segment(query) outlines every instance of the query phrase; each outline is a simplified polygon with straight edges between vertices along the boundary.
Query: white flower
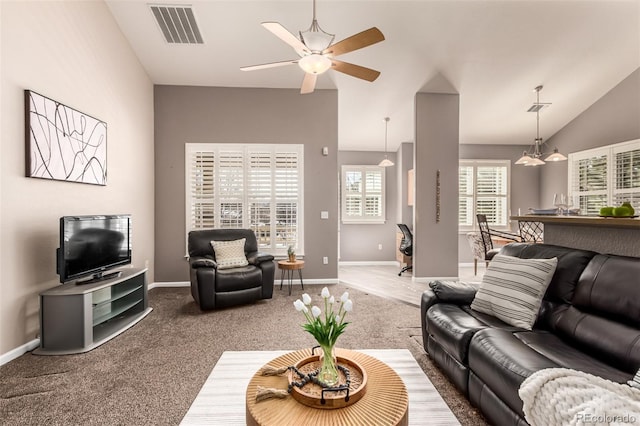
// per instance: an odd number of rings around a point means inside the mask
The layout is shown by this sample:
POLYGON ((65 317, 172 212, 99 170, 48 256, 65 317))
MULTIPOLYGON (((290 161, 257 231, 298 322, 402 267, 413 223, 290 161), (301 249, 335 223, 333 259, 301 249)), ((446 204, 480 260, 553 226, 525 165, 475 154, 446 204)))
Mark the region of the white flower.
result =
POLYGON ((353 307, 353 303, 350 299, 345 302, 344 303, 344 309, 347 313, 348 312, 352 311, 353 307))
POLYGON ((342 303, 345 303, 349 298, 349 293, 345 291, 342 295, 340 299, 342 303))
POLYGON ((332 304, 336 303, 335 302, 335 297, 333 296, 332 295, 329 299, 329 303, 332 304))
POLYGON ((305 314, 309 312, 309 309, 305 306, 303 304, 303 308, 302 310, 305 314))
POLYGON ((304 303, 299 299, 292 303, 297 311, 299 312, 303 310, 304 307, 305 309, 304 303))
POLYGON ((321 294, 322 298, 326 299, 330 297, 330 293, 327 287, 324 287, 322 290, 321 294))
POLYGON ((336 323, 340 323, 340 316, 338 315, 337 314, 335 318, 336 322, 336 323))
POLYGON ((320 308, 316 306, 313 306, 311 309, 312 314, 314 318, 316 318, 320 316, 321 312, 320 308))
POLYGON ((311 297, 306 293, 305 292, 302 296, 302 300, 304 303, 304 305, 310 305, 311 303, 311 297))

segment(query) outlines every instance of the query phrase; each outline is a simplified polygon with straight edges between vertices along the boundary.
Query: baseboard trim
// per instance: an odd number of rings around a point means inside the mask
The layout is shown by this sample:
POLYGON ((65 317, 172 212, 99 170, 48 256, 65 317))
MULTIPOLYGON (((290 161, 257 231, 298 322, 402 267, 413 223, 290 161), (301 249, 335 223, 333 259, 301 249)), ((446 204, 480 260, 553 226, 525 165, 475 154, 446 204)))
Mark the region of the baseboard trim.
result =
POLYGON ((41 339, 37 338, 12 350, 4 354, 0 355, 0 366, 5 364, 21 356, 26 353, 31 351, 39 347, 41 339))
POLYGON ((397 261, 340 261, 338 266, 395 266, 399 267, 400 263, 397 261))
POLYGON ((155 282, 151 284, 148 285, 148 290, 149 290, 156 288, 161 288, 159 287, 166 288, 186 287, 190 287, 190 282, 186 281, 181 281, 183 282, 155 282))
MULTIPOLYGON (((184 281, 186 282, 156 282, 149 284, 148 289, 149 290, 156 288, 173 288, 190 287, 190 282, 184 281)), ((340 282, 338 278, 316 279, 303 279, 303 284, 316 285, 338 284, 340 282)), ((300 278, 291 280, 293 285, 300 285, 300 278)), ((277 276, 274 282, 274 286, 279 286, 280 282, 277 276)), ((288 281, 285 279, 283 282, 283 286, 288 285, 288 281)))
POLYGON ((456 276, 454 277, 414 277, 416 276, 412 277, 412 282, 421 283, 428 283, 432 281, 439 280, 452 280, 456 281, 460 278, 456 276))

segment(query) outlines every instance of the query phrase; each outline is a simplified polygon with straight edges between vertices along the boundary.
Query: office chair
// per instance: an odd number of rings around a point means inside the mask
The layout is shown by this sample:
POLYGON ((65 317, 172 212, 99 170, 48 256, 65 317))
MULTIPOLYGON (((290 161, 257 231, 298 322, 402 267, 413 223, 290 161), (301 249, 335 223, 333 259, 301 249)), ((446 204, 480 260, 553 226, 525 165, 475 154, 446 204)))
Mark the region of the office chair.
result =
MULTIPOLYGON (((403 235, 403 237, 400 243, 399 250, 402 253, 406 256, 412 257, 412 249, 413 239, 411 231, 406 224, 397 224, 403 235)), ((398 275, 401 276, 402 273, 412 269, 412 264, 408 264, 402 268, 398 275)))

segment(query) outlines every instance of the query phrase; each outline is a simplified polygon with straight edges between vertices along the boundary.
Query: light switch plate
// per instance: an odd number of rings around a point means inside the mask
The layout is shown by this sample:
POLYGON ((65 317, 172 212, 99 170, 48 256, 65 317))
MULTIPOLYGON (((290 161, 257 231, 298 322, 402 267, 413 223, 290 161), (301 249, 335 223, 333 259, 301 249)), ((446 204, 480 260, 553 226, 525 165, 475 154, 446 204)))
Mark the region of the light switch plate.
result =
POLYGON ((327 211, 321 211, 321 219, 328 219, 329 217, 329 212, 327 211))

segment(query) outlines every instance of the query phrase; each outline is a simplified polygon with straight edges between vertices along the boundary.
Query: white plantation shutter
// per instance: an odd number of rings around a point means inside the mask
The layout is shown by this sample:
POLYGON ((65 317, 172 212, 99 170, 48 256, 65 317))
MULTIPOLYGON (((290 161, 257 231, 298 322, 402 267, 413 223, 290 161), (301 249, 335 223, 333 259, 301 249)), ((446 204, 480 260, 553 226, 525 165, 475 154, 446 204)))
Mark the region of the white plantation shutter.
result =
POLYGON ((231 151, 223 150, 218 151, 217 174, 215 184, 218 190, 218 195, 215 199, 218 222, 216 227, 221 228, 243 228, 244 196, 244 169, 243 152, 235 150, 231 151))
POLYGON ((275 208, 276 212, 276 247, 285 250, 290 245, 296 247, 296 236, 298 233, 298 223, 300 203, 300 195, 302 191, 299 185, 300 178, 299 169, 299 159, 297 154, 293 152, 280 152, 275 155, 275 196, 276 204, 275 208))
POLYGON ((460 160, 459 165, 459 229, 464 230, 471 230, 475 223, 477 214, 485 214, 491 227, 497 229, 508 228, 508 217, 510 201, 509 182, 510 164, 509 160, 460 160))
POLYGON ((628 146, 620 146, 613 148, 613 158, 612 172, 613 184, 612 205, 618 206, 626 201, 630 202, 632 206, 640 208, 640 141, 634 145, 628 146))
POLYGON ((260 250, 276 254, 284 254, 290 245, 303 255, 303 145, 228 144, 186 144, 186 197, 187 233, 193 229, 218 228, 237 228, 252 229, 256 234, 260 250))
POLYGON ((195 229, 212 228, 216 225, 214 223, 215 212, 214 197, 215 193, 214 184, 214 164, 215 156, 213 152, 203 152, 196 151, 187 153, 187 187, 187 197, 190 201, 187 205, 187 230, 195 229))
POLYGON ((357 166, 346 165, 342 167, 342 184, 341 211, 342 221, 346 223, 384 223, 385 219, 385 168, 377 166, 357 166))
POLYGON ((474 166, 461 166, 459 168, 459 205, 458 209, 459 221, 459 226, 465 226, 472 227, 474 223, 475 212, 474 205, 474 187, 475 189, 474 180, 474 166))
POLYGON ((578 207, 583 215, 598 215, 601 207, 610 206, 618 206, 623 202, 628 201, 634 206, 640 206, 640 140, 636 140, 569 154, 568 158, 569 162, 568 169, 569 195, 574 207, 578 207))

